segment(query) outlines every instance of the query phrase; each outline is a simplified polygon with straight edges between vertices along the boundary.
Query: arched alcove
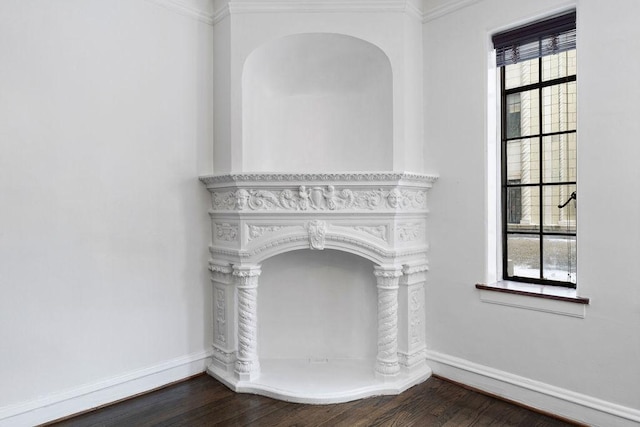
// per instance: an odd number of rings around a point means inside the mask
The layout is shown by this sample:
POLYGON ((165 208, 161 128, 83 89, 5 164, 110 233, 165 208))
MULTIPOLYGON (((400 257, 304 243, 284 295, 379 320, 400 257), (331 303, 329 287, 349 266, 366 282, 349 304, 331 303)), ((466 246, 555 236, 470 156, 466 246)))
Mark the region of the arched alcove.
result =
POLYGON ((288 36, 267 43, 252 52, 245 62, 242 79, 243 170, 259 172, 358 171, 393 170, 393 97, 391 64, 385 53, 373 44, 351 36, 326 33, 311 33, 288 36))

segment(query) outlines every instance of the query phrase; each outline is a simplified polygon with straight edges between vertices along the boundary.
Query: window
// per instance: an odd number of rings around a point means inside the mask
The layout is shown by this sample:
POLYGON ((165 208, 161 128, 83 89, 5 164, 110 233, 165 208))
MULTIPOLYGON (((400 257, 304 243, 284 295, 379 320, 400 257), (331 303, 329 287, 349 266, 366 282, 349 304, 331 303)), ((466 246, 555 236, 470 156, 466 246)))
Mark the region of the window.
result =
POLYGON ((493 36, 501 85, 501 179, 503 279, 576 288, 576 208, 577 203, 576 50, 575 11, 557 16, 493 36))

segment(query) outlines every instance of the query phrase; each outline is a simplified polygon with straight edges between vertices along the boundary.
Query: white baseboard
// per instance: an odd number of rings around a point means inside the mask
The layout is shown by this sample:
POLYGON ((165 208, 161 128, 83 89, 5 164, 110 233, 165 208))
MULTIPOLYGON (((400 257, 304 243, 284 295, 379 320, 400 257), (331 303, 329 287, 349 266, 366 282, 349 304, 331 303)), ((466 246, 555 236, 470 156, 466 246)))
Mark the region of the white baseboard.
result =
MULTIPOLYGON (((640 410, 620 405, 492 368, 435 351, 427 351, 427 361, 435 374, 520 403, 528 406, 594 426, 611 427, 628 427, 640 425, 640 410)), ((31 426, 50 421, 84 411, 154 389, 205 371, 212 351, 205 351, 175 359, 153 366, 99 382, 31 401, 0 408, 0 426, 31 426)))
POLYGON ((640 410, 620 405, 544 383, 485 366, 463 359, 434 351, 427 351, 427 361, 435 374, 452 380, 525 405, 569 419, 594 426, 611 427, 627 427, 640 425, 640 410))
POLYGON ((173 359, 147 368, 130 372, 123 375, 30 401, 0 408, 0 427, 7 426, 15 427, 36 425, 78 413, 145 392, 205 371, 209 359, 212 355, 212 351, 205 351, 173 359))

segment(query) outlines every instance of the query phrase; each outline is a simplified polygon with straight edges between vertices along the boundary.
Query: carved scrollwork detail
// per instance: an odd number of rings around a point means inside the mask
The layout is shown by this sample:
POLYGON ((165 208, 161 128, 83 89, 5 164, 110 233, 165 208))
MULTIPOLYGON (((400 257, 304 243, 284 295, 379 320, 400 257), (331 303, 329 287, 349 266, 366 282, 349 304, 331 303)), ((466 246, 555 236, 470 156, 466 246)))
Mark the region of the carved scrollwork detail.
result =
POLYGON ((216 336, 215 341, 222 345, 226 345, 227 341, 226 330, 227 324, 226 301, 226 297, 225 290, 216 286, 215 291, 215 304, 216 314, 215 319, 216 329, 215 327, 216 336))
POLYGON ((401 190, 396 188, 388 192, 387 197, 388 206, 394 209, 426 208, 426 191, 401 190))
POLYGON ((396 226, 397 231, 399 240, 405 242, 417 240, 422 238, 423 232, 423 225, 420 223, 403 223, 396 226))
POLYGON ((260 276, 261 272, 260 268, 253 267, 255 268, 242 269, 244 270, 234 269, 233 275, 236 279, 236 283, 238 287, 256 287, 258 282, 258 277, 260 276))
POLYGON ((232 273, 233 270, 231 266, 227 264, 228 265, 223 265, 215 263, 210 261, 209 264, 209 268, 208 266, 209 271, 216 273, 228 274, 232 273))
POLYGON ((262 237, 264 234, 271 233, 278 231, 286 227, 284 226, 266 226, 248 225, 248 229, 249 231, 248 236, 248 240, 251 241, 258 238, 262 237))
POLYGON ((216 234, 216 239, 222 241, 236 241, 238 237, 238 226, 225 223, 217 224, 219 223, 215 224, 216 234))
POLYGON ((307 223, 306 228, 309 234, 309 240, 310 248, 314 250, 323 250, 325 247, 325 238, 327 229, 326 222, 318 220, 314 220, 307 223))
POLYGON ((389 191, 382 189, 360 190, 354 190, 346 188, 338 190, 332 185, 321 187, 317 186, 309 187, 302 185, 298 189, 270 190, 240 189, 236 191, 213 192, 213 210, 250 210, 254 211, 269 210, 304 211, 312 210, 325 211, 394 209, 395 210, 426 209, 426 190, 401 190, 396 188, 389 191))
POLYGON ((223 350, 219 348, 215 345, 212 346, 213 353, 213 357, 218 360, 226 364, 231 363, 235 360, 235 353, 234 351, 228 352, 223 350))
POLYGON ((232 192, 212 192, 212 199, 213 209, 220 210, 232 210, 236 209, 237 205, 235 194, 232 192))
POLYGON ((231 283, 231 276, 232 270, 231 266, 227 264, 223 265, 213 262, 210 259, 209 264, 209 269, 211 273, 211 281, 221 283, 231 283))
POLYGON ((279 197, 280 205, 283 209, 288 210, 306 210, 308 207, 308 203, 303 203, 303 198, 307 197, 306 191, 304 191, 304 187, 299 187, 301 188, 297 195, 291 190, 288 189, 281 192, 279 197))
POLYGON ((358 231, 364 232, 373 236, 386 242, 387 240, 387 225, 379 225, 377 226, 355 226, 352 228, 358 231))
POLYGON ((409 306, 410 316, 409 329, 410 329, 409 333, 412 345, 420 344, 422 340, 419 333, 422 322, 421 318, 422 310, 422 305, 421 296, 422 288, 411 291, 410 297, 409 306))
POLYGON ((376 278, 378 288, 391 289, 398 289, 399 279, 403 274, 401 267, 389 269, 384 269, 380 267, 376 267, 374 270, 374 274, 376 278))
POLYGON ((404 266, 403 271, 404 275, 411 275, 425 272, 429 270, 429 268, 428 264, 421 264, 417 265, 408 265, 404 266))

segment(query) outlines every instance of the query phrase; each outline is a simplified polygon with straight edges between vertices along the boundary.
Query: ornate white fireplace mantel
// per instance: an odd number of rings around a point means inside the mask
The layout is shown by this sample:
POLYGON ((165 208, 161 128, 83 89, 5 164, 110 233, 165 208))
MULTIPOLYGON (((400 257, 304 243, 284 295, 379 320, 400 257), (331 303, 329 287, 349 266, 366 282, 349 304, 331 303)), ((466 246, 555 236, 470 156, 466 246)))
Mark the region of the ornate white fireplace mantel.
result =
POLYGON ((427 266, 427 192, 435 180, 434 176, 411 173, 367 173, 286 174, 280 173, 234 174, 200 177, 212 196, 212 241, 209 267, 214 288, 214 356, 208 372, 237 392, 250 392, 302 403, 336 403, 374 395, 398 393, 426 379, 432 372, 425 362, 424 285, 427 266), (257 343, 260 264, 274 255, 298 249, 332 249, 356 254, 373 262, 378 293, 377 360, 339 360, 318 364, 293 360, 261 360, 257 343))

